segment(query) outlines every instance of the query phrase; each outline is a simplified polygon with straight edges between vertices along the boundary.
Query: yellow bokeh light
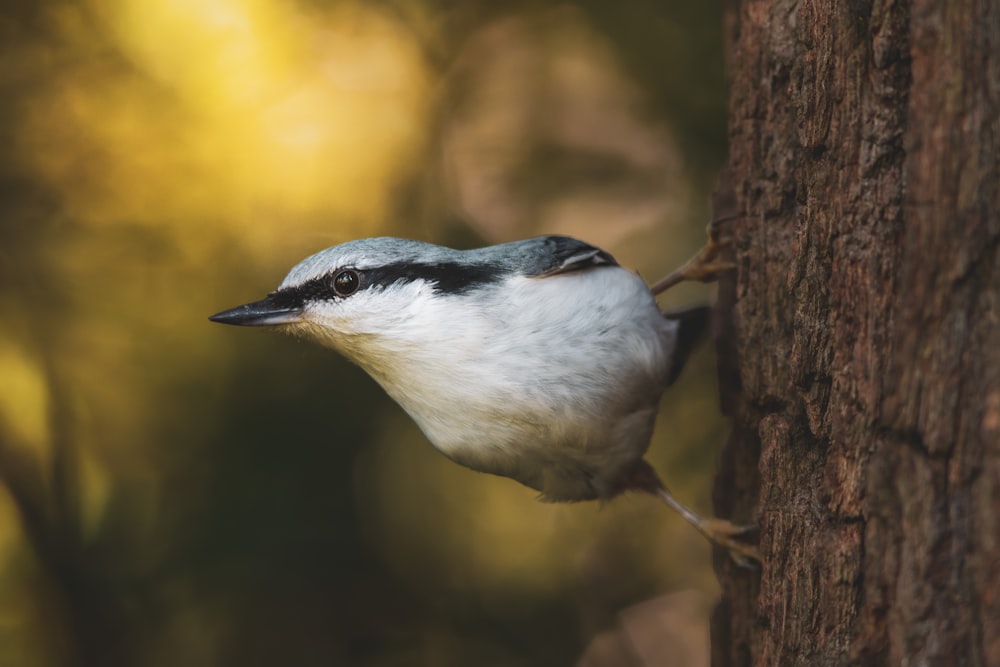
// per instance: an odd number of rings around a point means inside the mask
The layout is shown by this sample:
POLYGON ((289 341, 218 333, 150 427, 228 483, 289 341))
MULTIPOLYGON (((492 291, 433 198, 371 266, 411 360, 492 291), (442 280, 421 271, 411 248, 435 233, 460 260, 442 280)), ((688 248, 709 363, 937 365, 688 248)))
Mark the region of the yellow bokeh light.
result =
POLYGON ((120 222, 171 223, 163 228, 183 234, 209 220, 219 222, 249 249, 266 248, 293 222, 299 233, 328 229, 342 219, 368 226, 382 222, 394 186, 424 141, 430 76, 415 39, 405 28, 368 6, 348 5, 322 12, 271 0, 215 0, 207 2, 164 0, 95 0, 85 21, 77 9, 65 9, 55 17, 67 52, 85 51, 95 20, 105 26, 113 48, 130 66, 107 65, 107 58, 82 58, 32 103, 23 120, 20 156, 59 191, 78 219, 91 224, 120 222))
POLYGON ((0 426, 12 442, 47 452, 50 436, 48 418, 48 386, 42 370, 26 353, 24 349, 8 340, 0 339, 0 376, 3 380, 0 384, 0 426))

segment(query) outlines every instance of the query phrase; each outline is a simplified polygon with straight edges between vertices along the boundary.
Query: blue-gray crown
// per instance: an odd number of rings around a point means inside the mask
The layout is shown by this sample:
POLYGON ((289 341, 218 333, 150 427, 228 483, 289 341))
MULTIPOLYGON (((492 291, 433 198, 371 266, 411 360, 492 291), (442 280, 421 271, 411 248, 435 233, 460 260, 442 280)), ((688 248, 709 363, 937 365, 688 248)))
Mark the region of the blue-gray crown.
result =
POLYGON ((357 289, 383 289, 391 285, 416 281, 427 282, 437 293, 456 295, 499 283, 514 274, 537 277, 601 267, 617 266, 617 262, 606 252, 576 239, 563 236, 544 236, 470 250, 459 250, 417 241, 390 237, 367 238, 348 242, 326 249, 307 258, 292 269, 272 298, 279 299, 289 307, 302 306, 308 301, 345 298, 334 289, 333 280, 340 272, 353 271, 358 275, 357 289))

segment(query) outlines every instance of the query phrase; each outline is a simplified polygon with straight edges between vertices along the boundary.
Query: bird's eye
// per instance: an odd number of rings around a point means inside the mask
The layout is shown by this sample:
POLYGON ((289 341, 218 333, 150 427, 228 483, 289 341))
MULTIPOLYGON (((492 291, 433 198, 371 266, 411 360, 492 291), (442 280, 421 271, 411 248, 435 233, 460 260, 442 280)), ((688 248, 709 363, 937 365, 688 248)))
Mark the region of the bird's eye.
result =
POLYGON ((358 272, 352 269, 347 269, 338 272, 334 277, 332 281, 333 288, 336 294, 343 297, 353 294, 360 287, 360 277, 358 272))

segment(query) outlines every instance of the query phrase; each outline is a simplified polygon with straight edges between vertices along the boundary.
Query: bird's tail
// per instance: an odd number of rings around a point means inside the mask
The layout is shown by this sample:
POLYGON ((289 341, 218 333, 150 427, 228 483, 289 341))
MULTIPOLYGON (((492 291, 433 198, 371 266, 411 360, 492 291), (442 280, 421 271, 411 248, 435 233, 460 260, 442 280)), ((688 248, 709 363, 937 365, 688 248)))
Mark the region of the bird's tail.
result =
POLYGON ((711 306, 697 306, 682 310, 664 313, 664 317, 677 323, 677 331, 672 358, 672 362, 667 379, 667 385, 671 384, 676 380, 698 343, 705 338, 711 318, 711 306))

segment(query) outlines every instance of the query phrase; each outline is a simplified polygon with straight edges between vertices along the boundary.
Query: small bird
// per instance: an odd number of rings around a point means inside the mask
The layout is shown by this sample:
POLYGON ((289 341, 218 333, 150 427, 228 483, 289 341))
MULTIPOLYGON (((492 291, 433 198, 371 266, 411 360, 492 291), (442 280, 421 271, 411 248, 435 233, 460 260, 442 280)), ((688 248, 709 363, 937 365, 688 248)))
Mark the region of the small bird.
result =
MULTIPOLYGON (((620 266, 608 252, 568 236, 546 236, 464 251, 411 240, 385 237, 355 240, 323 250, 298 263, 267 298, 215 314, 211 321, 242 326, 273 326, 333 348, 364 369, 411 416, 435 448, 454 461, 473 470, 509 477, 541 493, 541 500, 559 502, 610 499, 628 490, 657 495, 712 541, 724 547, 740 561, 760 560, 755 547, 743 539, 755 529, 716 519, 704 519, 675 499, 643 457, 649 445, 661 393, 675 380, 707 326, 710 309, 701 306, 676 313, 661 313, 652 291, 638 275, 620 266)), ((686 274, 666 281, 668 285, 685 278, 705 279, 688 267, 686 274)))

